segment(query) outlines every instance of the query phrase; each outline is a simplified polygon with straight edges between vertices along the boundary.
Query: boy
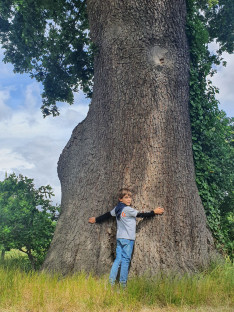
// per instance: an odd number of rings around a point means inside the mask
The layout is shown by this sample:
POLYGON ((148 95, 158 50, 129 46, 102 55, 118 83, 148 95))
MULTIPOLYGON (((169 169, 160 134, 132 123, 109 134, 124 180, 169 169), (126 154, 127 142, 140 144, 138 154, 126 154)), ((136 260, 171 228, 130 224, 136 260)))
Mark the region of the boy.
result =
POLYGON ((108 219, 113 216, 117 217, 116 218, 117 224, 117 232, 116 239, 117 237, 116 258, 111 269, 109 279, 111 285, 114 285, 118 272, 120 266, 120 284, 122 287, 126 287, 128 276, 128 271, 134 245, 136 233, 136 217, 152 217, 156 214, 163 215, 164 209, 159 207, 150 212, 140 213, 135 209, 130 207, 132 200, 132 194, 130 190, 126 188, 124 188, 119 191, 119 197, 118 195, 119 203, 113 210, 102 215, 96 218, 94 217, 89 218, 89 223, 100 223, 108 219))

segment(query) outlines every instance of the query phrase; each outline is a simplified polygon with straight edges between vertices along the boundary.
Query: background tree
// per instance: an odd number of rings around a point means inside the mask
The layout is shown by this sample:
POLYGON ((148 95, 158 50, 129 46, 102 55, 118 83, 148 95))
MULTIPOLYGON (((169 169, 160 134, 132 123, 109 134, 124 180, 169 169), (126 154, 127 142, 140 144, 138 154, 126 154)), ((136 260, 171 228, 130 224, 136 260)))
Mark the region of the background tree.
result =
POLYGON ((193 150, 196 173, 196 180, 201 198, 207 215, 209 225, 215 238, 218 249, 224 253, 228 254, 233 258, 233 234, 232 229, 234 225, 233 220, 233 203, 234 151, 233 144, 234 140, 233 135, 233 118, 228 118, 224 112, 219 110, 218 106, 219 102, 214 98, 219 91, 206 76, 213 76, 215 73, 214 65, 227 64, 223 61, 221 53, 225 51, 232 53, 234 49, 234 35, 233 31, 226 31, 234 28, 234 3, 230 1, 213 1, 217 3, 211 6, 205 1, 188 1, 188 20, 187 24, 190 49, 190 114, 192 130, 193 150), (208 49, 208 43, 217 38, 220 45, 216 55, 210 53, 208 49))
POLYGON ((21 175, 17 176, 12 174, 3 181, 0 181, 0 243, 4 250, 17 249, 27 254, 33 268, 38 267, 42 262, 47 251, 53 235, 60 207, 51 205, 51 197, 54 195, 50 186, 41 186, 40 188, 36 189, 33 183, 33 179, 30 179, 21 175))
MULTIPOLYGON (((152 223, 142 222, 139 228, 138 239, 131 270, 141 274, 148 267, 153 271, 168 267, 191 269, 199 265, 209 262, 213 243, 206 226, 205 215, 196 189, 191 147, 191 138, 188 107, 189 55, 185 29, 186 6, 184 1, 173 4, 168 1, 160 1, 156 3, 145 1, 120 1, 104 3, 90 0, 88 4, 89 18, 92 39, 96 47, 95 59, 94 92, 89 113, 85 121, 76 128, 59 161, 59 174, 62 185, 62 213, 45 267, 66 272, 83 269, 90 270, 90 267, 100 274, 106 265, 110 265, 113 252, 113 243, 114 229, 111 223, 107 234, 104 226, 90 231, 84 223, 94 210, 98 215, 116 203, 114 194, 119 187, 131 185, 135 190, 137 203, 144 208, 159 204, 166 207, 168 215, 162 220, 155 219, 152 223), (152 235, 156 239, 150 240, 148 235, 152 235), (99 242, 94 238, 99 237, 99 242)), ((1 4, 1 32, 3 47, 7 49, 5 60, 14 63, 16 71, 29 71, 31 75, 44 84, 44 98, 43 111, 45 115, 50 113, 57 114, 56 100, 72 102, 72 91, 77 89, 78 83, 90 93, 90 86, 92 82, 92 52, 87 28, 86 1, 49 1, 8 1, 1 4)), ((201 8, 207 12, 212 9, 205 2, 187 1, 188 8, 194 13, 189 18, 196 18, 201 8)), ((208 28, 222 10, 216 8, 208 18, 200 19, 200 26, 204 27, 206 20, 208 28)), ((210 67, 204 67, 197 77, 205 76, 209 73, 210 67)), ((198 65, 203 62, 197 50, 198 65)), ((224 7, 229 1, 222 1, 224 7)), ((207 41, 202 40, 201 45, 205 45, 207 41)), ((227 29, 231 34, 231 26, 227 29)))

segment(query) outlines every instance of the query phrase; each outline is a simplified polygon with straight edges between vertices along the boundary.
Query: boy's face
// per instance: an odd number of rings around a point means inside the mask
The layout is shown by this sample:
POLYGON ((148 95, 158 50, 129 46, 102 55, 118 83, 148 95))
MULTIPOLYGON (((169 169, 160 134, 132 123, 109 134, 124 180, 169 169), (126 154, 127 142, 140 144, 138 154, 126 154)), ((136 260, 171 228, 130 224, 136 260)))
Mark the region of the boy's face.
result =
POLYGON ((124 194, 124 197, 118 200, 128 206, 130 206, 132 201, 132 199, 131 195, 126 194, 125 196, 124 194))

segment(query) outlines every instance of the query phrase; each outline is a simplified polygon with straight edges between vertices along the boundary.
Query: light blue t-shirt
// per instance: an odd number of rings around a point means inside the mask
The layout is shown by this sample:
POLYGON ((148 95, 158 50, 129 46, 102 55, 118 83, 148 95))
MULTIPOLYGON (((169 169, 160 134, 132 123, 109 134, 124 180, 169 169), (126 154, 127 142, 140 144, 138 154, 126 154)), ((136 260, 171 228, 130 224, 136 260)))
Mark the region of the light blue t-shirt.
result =
MULTIPOLYGON (((116 238, 122 238, 131 240, 135 240, 136 234, 136 218, 138 211, 135 209, 129 206, 125 206, 127 207, 124 207, 119 220, 116 217, 117 225, 117 233, 116 238)), ((112 216, 116 216, 115 212, 115 208, 110 212, 112 216)))

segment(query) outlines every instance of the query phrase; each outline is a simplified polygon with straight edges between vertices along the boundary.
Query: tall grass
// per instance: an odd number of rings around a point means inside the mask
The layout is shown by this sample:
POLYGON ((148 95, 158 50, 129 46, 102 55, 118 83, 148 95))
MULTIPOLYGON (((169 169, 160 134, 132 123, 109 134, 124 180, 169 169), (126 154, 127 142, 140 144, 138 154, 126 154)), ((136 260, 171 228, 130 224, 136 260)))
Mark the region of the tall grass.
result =
POLYGON ((18 255, 18 267, 16 266, 17 258, 8 258, 0 264, 0 312, 51 312, 116 311, 169 311, 174 312, 181 311, 222 312, 226 311, 230 312, 234 310, 233 299, 234 275, 233 266, 229 261, 224 264, 212 266, 208 270, 192 275, 186 275, 180 276, 175 274, 167 275, 160 275, 149 278, 143 277, 133 278, 129 280, 128 287, 124 290, 118 288, 118 286, 111 288, 108 284, 107 275, 100 278, 82 273, 64 278, 58 275, 51 275, 34 271, 28 271, 28 265, 22 263, 27 260, 18 255))
POLYGON ((9 270, 19 269, 23 271, 28 272, 32 270, 32 267, 30 262, 26 254, 18 250, 14 249, 10 250, 12 251, 6 252, 4 260, 2 259, 0 259, 0 268, 8 270, 11 269, 9 270))

